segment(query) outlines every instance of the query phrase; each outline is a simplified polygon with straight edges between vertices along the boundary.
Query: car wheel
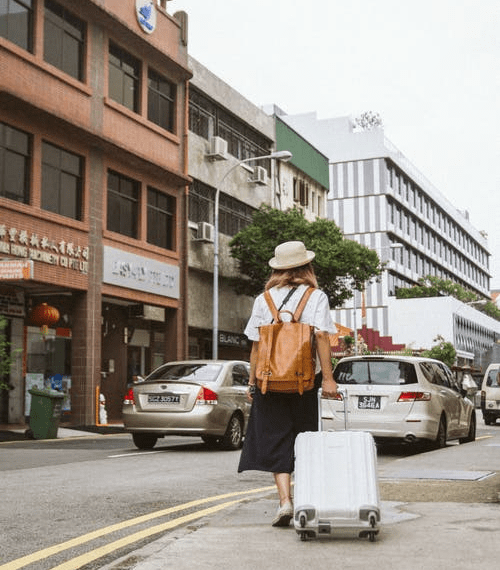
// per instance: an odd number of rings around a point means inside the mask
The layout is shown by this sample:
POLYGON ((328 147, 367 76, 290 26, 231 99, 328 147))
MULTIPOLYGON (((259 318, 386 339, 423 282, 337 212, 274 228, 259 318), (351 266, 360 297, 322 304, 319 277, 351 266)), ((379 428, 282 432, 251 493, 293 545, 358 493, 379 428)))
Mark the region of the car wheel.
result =
POLYGON ((132 435, 133 441, 137 448, 140 449, 147 450, 152 449, 155 445, 159 437, 151 434, 135 433, 132 435))
POLYGON ((476 417, 474 411, 471 416, 469 427, 468 434, 465 438, 460 438, 459 441, 461 443, 467 443, 475 441, 476 437, 476 417))
POLYGON ((495 420, 495 419, 488 415, 485 415, 484 418, 485 424, 488 425, 492 425, 496 423, 495 420))
POLYGON ((221 441, 221 445, 222 449, 229 450, 234 450, 238 449, 242 446, 243 438, 243 428, 242 421, 237 415, 233 415, 230 420, 225 433, 221 441))
POLYGON ((440 420, 438 431, 433 447, 436 449, 440 449, 446 447, 447 438, 446 419, 442 416, 440 420))

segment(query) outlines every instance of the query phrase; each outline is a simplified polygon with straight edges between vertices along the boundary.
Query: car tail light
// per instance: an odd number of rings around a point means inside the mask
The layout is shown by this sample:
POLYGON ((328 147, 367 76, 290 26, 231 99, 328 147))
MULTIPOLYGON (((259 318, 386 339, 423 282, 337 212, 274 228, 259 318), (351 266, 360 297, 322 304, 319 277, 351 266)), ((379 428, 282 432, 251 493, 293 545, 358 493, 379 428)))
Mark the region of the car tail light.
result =
POLYGON ((218 403, 218 398, 217 394, 208 388, 204 387, 201 387, 198 394, 196 404, 209 404, 214 405, 218 403))
POLYGON ((431 394, 427 392, 402 392, 398 398, 398 402, 409 402, 426 401, 430 401, 431 397, 431 394))
POLYGON ((135 405, 135 402, 133 388, 130 388, 127 392, 124 398, 124 404, 128 404, 135 405))

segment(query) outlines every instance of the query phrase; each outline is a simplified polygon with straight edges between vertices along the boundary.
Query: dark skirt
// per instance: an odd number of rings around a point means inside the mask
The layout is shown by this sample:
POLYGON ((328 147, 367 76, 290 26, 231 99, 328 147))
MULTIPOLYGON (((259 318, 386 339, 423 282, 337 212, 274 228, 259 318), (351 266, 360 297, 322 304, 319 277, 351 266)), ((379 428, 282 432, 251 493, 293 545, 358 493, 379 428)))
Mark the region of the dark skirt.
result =
POLYGON ((317 390, 321 383, 321 374, 316 377, 315 388, 301 395, 297 394, 262 393, 257 389, 254 396, 248 425, 239 464, 238 471, 255 470, 276 473, 292 473, 294 469, 294 445, 296 436, 303 431, 318 431, 318 411, 317 390))

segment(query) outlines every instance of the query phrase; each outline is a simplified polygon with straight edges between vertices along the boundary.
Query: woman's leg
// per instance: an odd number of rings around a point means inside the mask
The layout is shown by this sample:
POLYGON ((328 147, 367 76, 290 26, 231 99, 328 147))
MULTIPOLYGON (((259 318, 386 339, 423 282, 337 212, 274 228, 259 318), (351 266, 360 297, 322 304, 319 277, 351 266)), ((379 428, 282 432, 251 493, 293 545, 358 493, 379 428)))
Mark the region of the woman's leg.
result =
POLYGON ((273 473, 278 492, 280 501, 280 506, 282 506, 289 501, 291 504, 291 475, 288 473, 273 473))

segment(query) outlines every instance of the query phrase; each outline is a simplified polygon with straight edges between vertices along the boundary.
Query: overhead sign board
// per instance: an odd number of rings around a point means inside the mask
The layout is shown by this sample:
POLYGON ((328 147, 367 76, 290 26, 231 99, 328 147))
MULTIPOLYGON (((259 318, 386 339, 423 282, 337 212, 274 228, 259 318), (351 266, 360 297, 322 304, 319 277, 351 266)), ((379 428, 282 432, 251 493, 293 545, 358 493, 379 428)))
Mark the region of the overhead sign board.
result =
POLYGON ((110 284, 177 299, 180 297, 180 276, 179 267, 141 256, 115 248, 104 246, 104 257, 103 282, 110 284))
POLYGON ((0 260, 0 281, 8 281, 29 280, 33 279, 33 260, 0 260))

